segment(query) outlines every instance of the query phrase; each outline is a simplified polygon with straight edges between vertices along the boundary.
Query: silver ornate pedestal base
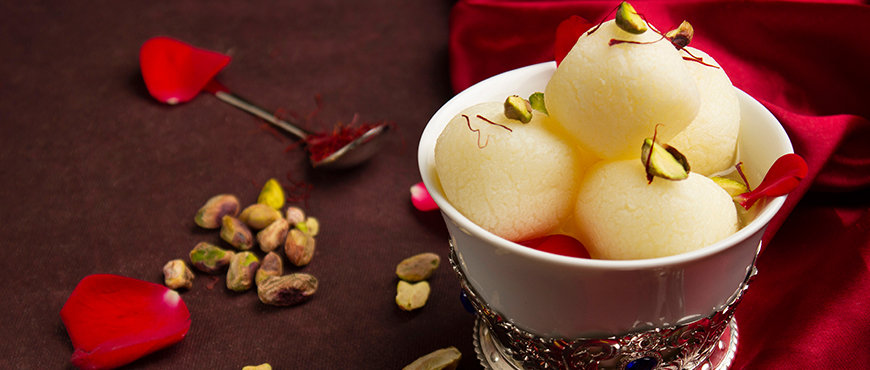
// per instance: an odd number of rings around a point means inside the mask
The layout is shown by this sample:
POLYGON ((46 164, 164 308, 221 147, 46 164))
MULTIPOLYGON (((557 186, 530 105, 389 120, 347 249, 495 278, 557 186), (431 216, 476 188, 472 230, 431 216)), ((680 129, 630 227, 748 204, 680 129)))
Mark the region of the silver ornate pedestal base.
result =
MULTIPOLYGON (((475 322, 473 338, 476 356, 485 370, 523 370, 522 364, 507 355, 504 348, 490 332, 486 324, 478 318, 475 322)), ((729 369, 734 359, 738 343, 738 331, 735 319, 732 319, 728 327, 719 339, 708 358, 696 366, 694 370, 725 370, 729 369)))
POLYGON ((737 327, 733 317, 735 309, 757 271, 753 264, 750 268, 744 281, 723 307, 716 310, 708 316, 689 322, 661 327, 653 327, 630 333, 605 337, 585 338, 558 338, 542 337, 518 327, 482 300, 466 278, 451 240, 450 262, 459 279, 465 295, 477 315, 474 337, 476 350, 482 365, 488 369, 499 370, 503 369, 618 370, 701 370, 726 369, 730 366, 737 348, 737 327))

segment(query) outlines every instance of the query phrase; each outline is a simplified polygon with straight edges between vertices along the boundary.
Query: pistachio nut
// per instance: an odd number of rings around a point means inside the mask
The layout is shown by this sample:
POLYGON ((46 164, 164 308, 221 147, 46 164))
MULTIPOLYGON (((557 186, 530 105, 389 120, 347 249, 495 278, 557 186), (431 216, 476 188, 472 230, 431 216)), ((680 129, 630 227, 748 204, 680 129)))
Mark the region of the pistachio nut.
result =
POLYGON ((257 203, 265 204, 276 210, 280 210, 285 204, 285 193, 280 183, 275 178, 270 178, 264 185, 258 197, 257 203))
POLYGON ((403 310, 410 311, 423 307, 426 303, 430 292, 430 286, 427 281, 422 281, 414 283, 410 283, 401 279, 397 285, 397 293, 395 299, 396 304, 403 310))
POLYGON ((192 287, 194 278, 194 274, 188 267, 184 261, 180 259, 175 259, 166 263, 163 268, 164 278, 165 285, 171 289, 178 289, 183 288, 188 289, 192 287))
POLYGON ((240 203, 236 196, 229 194, 220 194, 209 199, 197 212, 194 218, 195 223, 199 226, 208 229, 216 229, 220 227, 222 218, 226 215, 237 216, 240 210, 240 203))
POLYGON ((532 117, 532 108, 529 102, 517 95, 512 95, 507 97, 504 103, 504 114, 507 118, 519 121, 523 123, 527 123, 531 121, 532 117))
POLYGON ((634 7, 627 2, 623 1, 618 7, 615 17, 615 24, 621 29, 629 33, 636 34, 641 34, 647 31, 648 28, 646 23, 640 15, 635 11, 634 7))
POLYGON ((318 280, 312 275, 305 273, 293 273, 286 275, 266 278, 262 283, 258 285, 258 297, 262 303, 277 306, 289 306, 299 304, 308 300, 316 291, 318 287, 318 280))
POLYGON ((315 246, 315 241, 314 237, 298 229, 293 229, 289 231, 284 247, 285 253, 289 261, 296 266, 304 266, 310 263, 313 257, 315 246))
POLYGON ((254 253, 245 251, 235 254, 231 260, 229 266, 226 279, 226 285, 228 289, 239 292, 245 291, 251 288, 256 272, 259 267, 259 260, 254 253))
POLYGON ((288 222, 293 225, 304 221, 306 217, 305 212, 301 208, 294 206, 289 206, 286 210, 286 215, 285 217, 288 222))
POLYGON ((690 171, 690 167, 686 157, 675 148, 666 144, 660 144, 650 137, 644 140, 642 148, 641 159, 647 172, 647 179, 650 183, 654 176, 672 180, 682 180, 687 178, 690 171))
POLYGON ((261 250, 264 252, 271 252, 284 244, 291 225, 281 217, 273 222, 268 226, 257 233, 257 240, 261 250))
POLYGON ((544 93, 540 92, 535 92, 529 96, 529 102, 532 109, 537 110, 546 114, 548 114, 545 103, 544 97, 544 93))
POLYGON ((667 32, 664 36, 672 42, 677 49, 681 49, 687 46, 691 41, 693 37, 694 31, 692 25, 688 22, 684 20, 677 28, 667 32))
POLYGON ((281 213, 277 210, 265 204, 257 203, 244 208, 239 216, 239 219, 251 228, 259 230, 265 228, 274 221, 282 217, 281 213))
POLYGON ((436 254, 427 252, 408 257, 399 263, 396 268, 396 274, 400 279, 411 282, 415 282, 428 279, 436 270, 440 263, 440 257, 436 254))
POLYGON ((293 225, 298 229, 304 233, 309 235, 313 237, 317 235, 320 227, 319 220, 313 217, 307 217, 304 222, 300 222, 293 225))
POLYGON ((263 259, 255 275, 255 283, 259 286, 266 278, 274 276, 279 276, 283 275, 283 261, 280 255, 274 252, 269 252, 263 259))
POLYGON ((206 242, 200 242, 190 251, 189 256, 191 264, 199 270, 206 273, 215 273, 219 272, 228 265, 234 253, 233 251, 226 250, 206 242))
POLYGON ((234 217, 228 215, 223 217, 222 222, 222 227, 220 233, 220 237, 225 241, 234 247, 240 250, 249 250, 253 247, 254 241, 251 231, 242 221, 234 217))
POLYGON ((449 347, 437 350, 419 358, 410 364, 402 368, 402 370, 440 370, 455 369, 458 365, 461 358, 461 352, 454 346, 449 347))
POLYGON ((248 365, 243 367, 242 370, 272 370, 271 364, 267 363, 262 363, 264 364, 256 365, 248 365))

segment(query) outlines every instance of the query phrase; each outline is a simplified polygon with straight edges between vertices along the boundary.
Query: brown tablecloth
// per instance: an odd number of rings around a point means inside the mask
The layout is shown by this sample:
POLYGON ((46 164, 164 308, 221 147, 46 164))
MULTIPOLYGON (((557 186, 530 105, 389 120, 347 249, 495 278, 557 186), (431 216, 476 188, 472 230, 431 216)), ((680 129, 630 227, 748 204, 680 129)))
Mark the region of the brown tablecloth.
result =
POLYGON ((419 180, 416 158, 417 139, 430 116, 451 96, 446 51, 450 1, 376 1, 87 2, 7 2, 0 5, 0 226, 2 301, 0 305, 0 369, 68 369, 73 348, 58 313, 76 284, 88 274, 111 273, 160 283, 163 263, 186 255, 199 240, 221 243, 216 232, 202 230, 193 223, 194 212, 213 194, 234 193, 245 203, 255 203, 260 186, 269 178, 311 186, 306 201, 295 202, 320 220, 322 226, 313 263, 301 269, 320 278, 320 289, 312 300, 300 306, 280 309, 260 304, 254 291, 235 295, 206 275, 198 274, 193 288, 181 294, 191 312, 192 328, 182 342, 130 364, 132 369, 234 369, 267 362, 277 369, 396 369, 435 349, 456 345, 464 355, 460 368, 480 368, 472 346, 473 317, 460 305, 458 281, 447 262, 447 234, 438 212, 420 213, 410 206, 408 187, 419 180), (206 94, 177 107, 158 103, 149 96, 139 72, 138 53, 144 40, 162 34, 233 56, 232 63, 217 76, 229 89, 270 110, 303 115, 315 109, 315 95, 324 101, 315 129, 326 129, 338 121, 349 122, 357 112, 364 121, 388 120, 394 128, 381 153, 360 168, 338 172, 312 170, 292 138, 272 133, 258 120, 206 94), (395 265, 404 258, 423 251, 435 251, 445 259, 432 279, 430 302, 421 311, 403 312, 395 305, 395 265))

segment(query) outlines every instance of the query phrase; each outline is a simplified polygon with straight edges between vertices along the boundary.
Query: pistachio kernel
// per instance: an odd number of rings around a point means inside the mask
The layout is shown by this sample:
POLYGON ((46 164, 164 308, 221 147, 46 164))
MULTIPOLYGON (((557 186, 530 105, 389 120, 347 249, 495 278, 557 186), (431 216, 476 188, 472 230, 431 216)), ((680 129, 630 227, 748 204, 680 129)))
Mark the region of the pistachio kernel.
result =
POLYGON ((644 139, 641 156, 641 160, 644 165, 648 182, 652 181, 653 177, 659 177, 670 180, 682 180, 687 178, 690 168, 686 157, 675 148, 666 144, 659 144, 651 138, 644 139))
POLYGON ((238 292, 246 291, 252 287, 255 275, 259 267, 259 260, 255 254, 251 252, 241 252, 234 255, 230 262, 226 278, 226 285, 228 289, 238 292))
POLYGON ((291 229, 289 232, 285 242, 284 248, 285 254, 290 262, 294 265, 299 267, 307 265, 311 262, 315 249, 315 241, 314 237, 298 229, 291 229))
POLYGON ((749 191, 746 185, 741 182, 732 179, 721 177, 716 176, 711 178, 715 183, 721 187, 733 198, 737 196, 745 193, 749 191))
POLYGON ((221 227, 221 221, 224 215, 237 216, 240 210, 240 204, 238 198, 231 194, 220 194, 210 198, 206 202, 197 212, 194 218, 195 223, 202 228, 211 229, 216 229, 221 227))
POLYGON ((445 369, 455 369, 458 365, 461 358, 461 352, 454 346, 449 347, 437 350, 419 358, 410 364, 405 366, 402 370, 422 370, 445 369))
POLYGON ((532 108, 529 102, 517 95, 512 95, 507 97, 504 103, 504 114, 507 118, 517 120, 523 123, 527 123, 531 121, 532 117, 532 108))
POLYGON ((397 293, 395 299, 395 301, 399 308, 406 311, 411 311, 422 307, 425 305, 430 293, 430 284, 426 281, 421 281, 413 284, 403 280, 400 280, 397 285, 397 293))
POLYGON ((220 233, 220 237, 225 241, 234 247, 240 250, 248 250, 252 248, 254 243, 254 239, 250 230, 243 222, 236 218, 228 215, 225 215, 222 220, 222 225, 220 233))
POLYGON ((678 50, 683 48, 687 46, 691 41, 693 37, 694 31, 692 25, 688 22, 684 20, 677 28, 669 31, 664 36, 671 41, 678 50))
POLYGON ((437 269, 440 263, 440 257, 434 253, 428 252, 415 255, 402 260, 396 267, 396 275, 401 279, 410 282, 415 282, 428 279, 437 269))
POLYGON ((190 251, 189 256, 191 264, 199 270, 206 273, 215 273, 219 272, 228 265, 234 253, 234 252, 226 250, 206 242, 200 242, 190 251))
POLYGON ((257 241, 260 247, 263 252, 271 252, 284 244, 286 237, 290 228, 290 224, 281 217, 273 222, 268 226, 257 233, 257 241))
POLYGON ((290 306, 302 303, 310 299, 313 294, 317 291, 318 285, 318 280, 312 275, 305 273, 294 273, 286 275, 266 278, 257 288, 259 300, 263 303, 275 306, 290 306))
POLYGON ((627 2, 623 1, 618 8, 615 17, 615 24, 621 29, 629 33, 636 34, 641 34, 647 31, 648 27, 642 17, 635 11, 634 7, 627 2))
POLYGON ((192 287, 194 278, 193 272, 189 269, 184 261, 180 259, 176 259, 168 262, 163 266, 164 280, 165 285, 171 289, 178 289, 182 288, 189 289, 192 287))
POLYGON ((240 214, 238 218, 248 226, 254 229, 263 229, 279 218, 282 218, 281 212, 265 204, 259 203, 255 203, 245 208, 240 214))
POLYGON ((248 365, 243 367, 242 370, 272 370, 271 364, 267 363, 262 363, 264 364, 256 365, 248 365))
POLYGON ((289 223, 294 225, 304 221, 306 217, 304 210, 298 207, 294 206, 289 206, 286 210, 285 218, 289 223))
POLYGON ((274 252, 269 252, 263 259, 255 275, 255 282, 258 286, 266 279, 270 277, 283 275, 283 261, 280 255, 274 252))
POLYGON ((540 92, 535 92, 529 96, 529 102, 532 109, 548 114, 545 104, 544 93, 540 92))
POLYGON ((258 197, 257 203, 265 204, 276 210, 281 209, 285 203, 285 193, 280 183, 275 178, 270 178, 264 185, 258 197))

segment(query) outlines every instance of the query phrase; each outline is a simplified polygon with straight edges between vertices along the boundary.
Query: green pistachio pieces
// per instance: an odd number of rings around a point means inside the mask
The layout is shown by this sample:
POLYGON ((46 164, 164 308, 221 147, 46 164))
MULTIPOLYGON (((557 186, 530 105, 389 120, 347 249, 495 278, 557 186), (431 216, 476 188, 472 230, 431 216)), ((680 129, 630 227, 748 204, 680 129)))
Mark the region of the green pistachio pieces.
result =
POLYGON ((318 285, 318 280, 312 275, 305 273, 293 273, 286 275, 267 278, 258 285, 258 297, 262 303, 277 306, 290 306, 302 303, 310 299, 313 294, 317 291, 318 285))
POLYGON ((664 36, 667 38, 674 44, 677 49, 681 49, 688 45, 691 41, 693 37, 694 31, 692 25, 688 22, 684 20, 677 28, 667 32, 664 36))
POLYGON ((271 252, 284 244, 287 235, 291 225, 281 217, 273 222, 268 226, 257 233, 257 241, 260 247, 263 252, 271 252))
POLYGON ((259 260, 255 254, 251 252, 241 252, 235 254, 231 260, 229 266, 226 279, 226 285, 228 289, 238 292, 246 291, 252 287, 255 275, 259 267, 259 260))
POLYGON ((659 144, 651 138, 644 139, 642 149, 641 160, 644 165, 648 182, 652 181, 653 177, 659 177, 671 180, 681 180, 687 178, 690 171, 690 168, 686 157, 676 149, 666 144, 659 144))
POLYGON ((529 102, 532 109, 548 114, 545 104, 544 93, 540 92, 535 92, 529 96, 529 102))
POLYGON ((195 223, 201 227, 208 229, 216 229, 220 227, 222 218, 226 215, 237 216, 240 210, 240 203, 236 196, 229 194, 220 194, 209 199, 197 212, 194 218, 195 223))
POLYGON ((746 185, 741 182, 732 179, 721 177, 710 177, 714 182, 725 190, 732 198, 745 193, 749 191, 746 185))
POLYGON ((258 197, 257 203, 265 204, 276 210, 281 209, 285 203, 285 193, 280 183, 275 179, 271 177, 264 185, 258 197))
POLYGON ((282 217, 281 212, 265 204, 260 203, 256 203, 244 208, 238 218, 247 225, 252 228, 258 230, 266 227, 276 220, 282 217))
POLYGON ((504 114, 507 118, 517 120, 523 123, 527 123, 531 121, 532 117, 532 108, 529 102, 517 95, 512 95, 507 97, 504 103, 504 114))
POLYGON ((270 277, 283 275, 283 261, 280 255, 274 252, 269 252, 263 259, 255 276, 255 282, 258 286, 265 280, 270 277))
POLYGON ((194 278, 193 272, 189 269, 184 261, 180 259, 176 259, 168 262, 163 266, 164 280, 165 285, 171 289, 178 289, 183 288, 188 289, 192 287, 194 278))
POLYGON ((405 259, 398 264, 396 268, 396 275, 401 279, 410 282, 416 282, 428 279, 437 269, 440 263, 440 258, 437 254, 431 253, 421 253, 405 259))
POLYGON ((223 249, 206 242, 200 242, 189 252, 189 258, 192 265, 202 272, 211 273, 215 273, 219 272, 228 265, 234 253, 234 252, 223 249))
POLYGON ((240 250, 249 250, 253 247, 254 241, 253 236, 249 228, 240 220, 234 217, 228 215, 223 217, 222 221, 222 225, 220 233, 220 237, 225 241, 234 247, 240 250))
POLYGON ((315 248, 315 240, 313 236, 298 229, 291 229, 289 232, 284 245, 285 254, 290 262, 294 265, 299 267, 307 265, 312 261, 315 248))
POLYGON ((635 11, 634 7, 627 2, 623 1, 618 8, 615 17, 615 24, 621 29, 629 33, 636 34, 641 34, 647 31, 648 28, 646 23, 640 15, 635 11))
POLYGON ((401 279, 397 285, 397 293, 395 299, 395 301, 399 308, 406 311, 411 311, 422 307, 425 305, 431 290, 428 281, 422 281, 414 283, 410 283, 401 279))
POLYGON ((402 368, 402 370, 440 370, 455 369, 458 365, 461 358, 461 352, 454 346, 449 347, 437 350, 419 358, 410 364, 402 368))

